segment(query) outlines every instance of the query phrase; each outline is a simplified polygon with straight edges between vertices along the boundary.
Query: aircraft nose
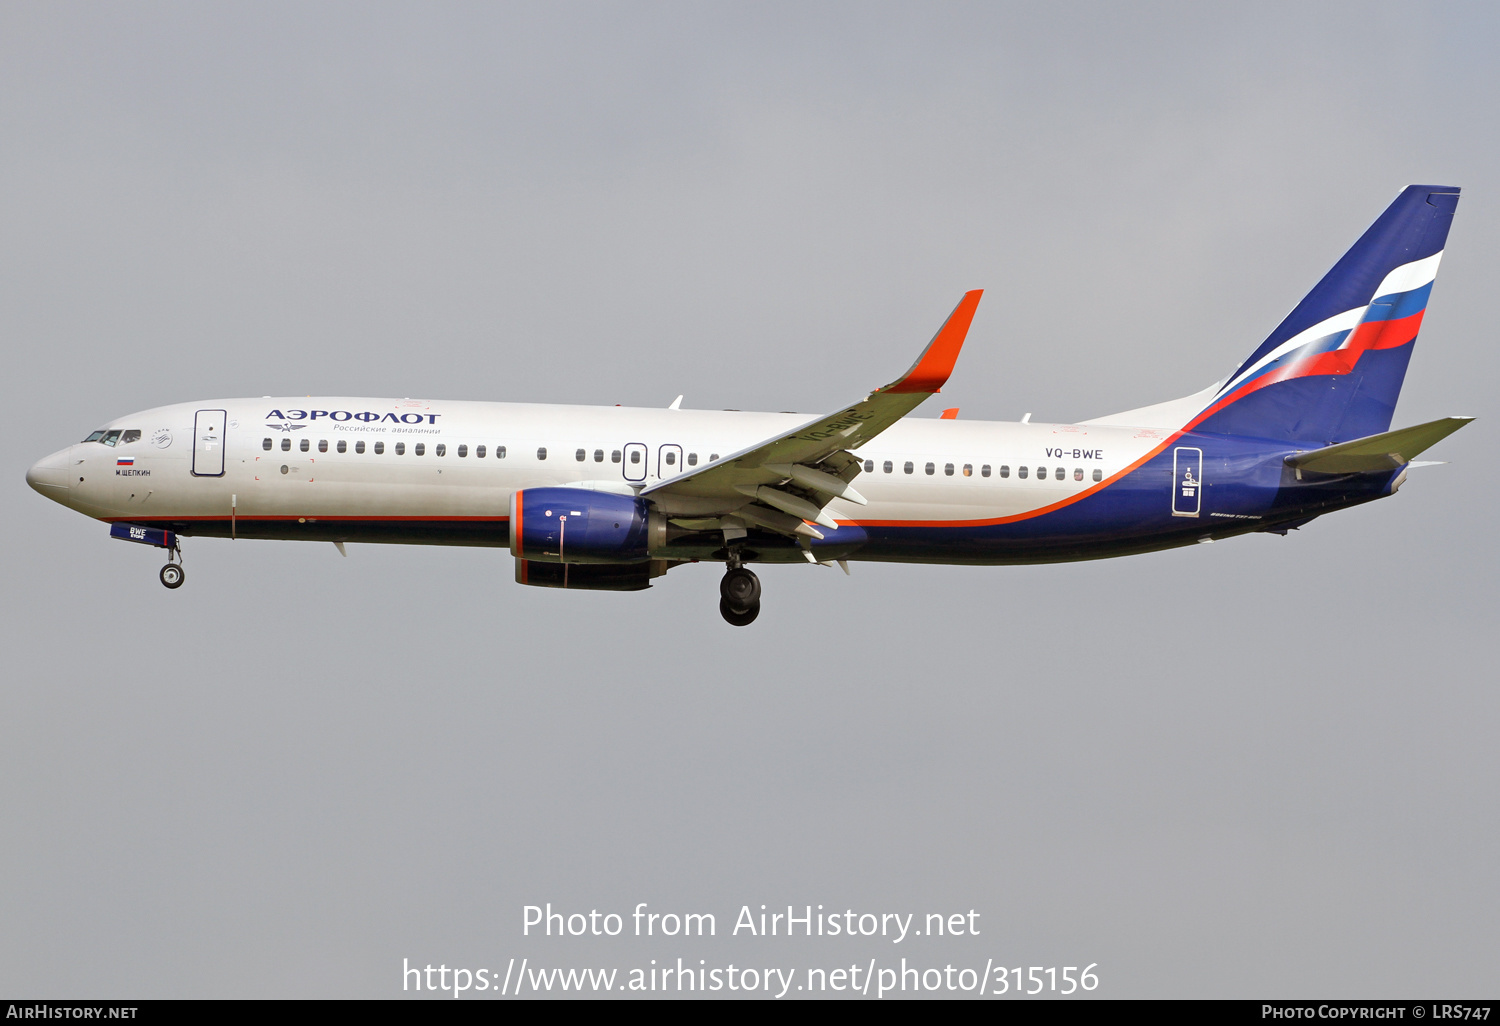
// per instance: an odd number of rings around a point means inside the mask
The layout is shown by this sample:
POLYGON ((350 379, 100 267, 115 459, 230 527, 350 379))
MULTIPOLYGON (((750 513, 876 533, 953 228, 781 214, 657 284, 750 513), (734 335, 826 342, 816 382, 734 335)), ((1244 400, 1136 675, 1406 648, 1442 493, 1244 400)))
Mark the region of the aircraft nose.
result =
POLYGON ((72 448, 61 450, 39 460, 30 467, 26 474, 27 483, 41 494, 53 497, 69 488, 69 467, 68 458, 72 448))

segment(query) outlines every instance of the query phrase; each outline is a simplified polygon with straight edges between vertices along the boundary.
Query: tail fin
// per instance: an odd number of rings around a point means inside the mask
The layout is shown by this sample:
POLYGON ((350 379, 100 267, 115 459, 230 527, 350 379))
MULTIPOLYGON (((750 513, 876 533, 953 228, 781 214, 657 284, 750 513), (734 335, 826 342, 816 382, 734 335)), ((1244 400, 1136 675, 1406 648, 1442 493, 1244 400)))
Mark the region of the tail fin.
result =
POLYGON ((1457 202, 1458 187, 1413 185, 1406 188, 1259 348, 1231 375, 1191 425, 1195 430, 1323 444, 1343 442, 1388 430, 1457 202))

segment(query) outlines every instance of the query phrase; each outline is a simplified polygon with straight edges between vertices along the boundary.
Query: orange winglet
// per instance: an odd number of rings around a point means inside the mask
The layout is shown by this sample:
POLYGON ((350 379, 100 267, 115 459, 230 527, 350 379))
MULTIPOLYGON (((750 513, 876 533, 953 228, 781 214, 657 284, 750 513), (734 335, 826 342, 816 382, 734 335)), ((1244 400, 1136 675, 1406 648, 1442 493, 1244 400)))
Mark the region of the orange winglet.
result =
POLYGON ((959 412, 959 407, 942 410, 940 419, 956 420, 959 412))
POLYGON ((918 359, 900 379, 880 391, 887 393, 938 392, 951 374, 975 313, 983 290, 973 290, 966 293, 918 359))

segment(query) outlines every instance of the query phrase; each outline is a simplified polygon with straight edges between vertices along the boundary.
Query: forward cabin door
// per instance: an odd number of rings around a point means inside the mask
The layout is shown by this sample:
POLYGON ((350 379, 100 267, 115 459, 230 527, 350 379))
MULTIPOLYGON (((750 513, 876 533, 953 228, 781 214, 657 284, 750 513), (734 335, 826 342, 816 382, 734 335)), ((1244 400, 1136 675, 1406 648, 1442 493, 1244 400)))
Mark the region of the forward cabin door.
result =
POLYGON ((224 476, 224 442, 226 419, 226 410, 200 410, 195 413, 193 452, 191 472, 193 476, 220 477, 224 476))
POLYGON ((1203 454, 1201 448, 1189 447, 1179 447, 1174 450, 1173 516, 1198 517, 1201 511, 1203 482, 1202 477, 1203 454))

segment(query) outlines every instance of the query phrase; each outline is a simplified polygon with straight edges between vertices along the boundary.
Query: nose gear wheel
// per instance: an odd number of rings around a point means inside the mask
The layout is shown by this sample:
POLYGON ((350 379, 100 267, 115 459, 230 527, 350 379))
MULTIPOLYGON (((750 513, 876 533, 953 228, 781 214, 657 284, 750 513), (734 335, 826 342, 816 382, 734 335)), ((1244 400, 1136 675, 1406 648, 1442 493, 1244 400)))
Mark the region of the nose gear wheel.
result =
POLYGON ((159 577, 163 585, 169 589, 178 589, 185 581, 185 573, 182 563, 182 556, 181 549, 174 534, 172 547, 167 551, 168 561, 159 572, 159 577))

